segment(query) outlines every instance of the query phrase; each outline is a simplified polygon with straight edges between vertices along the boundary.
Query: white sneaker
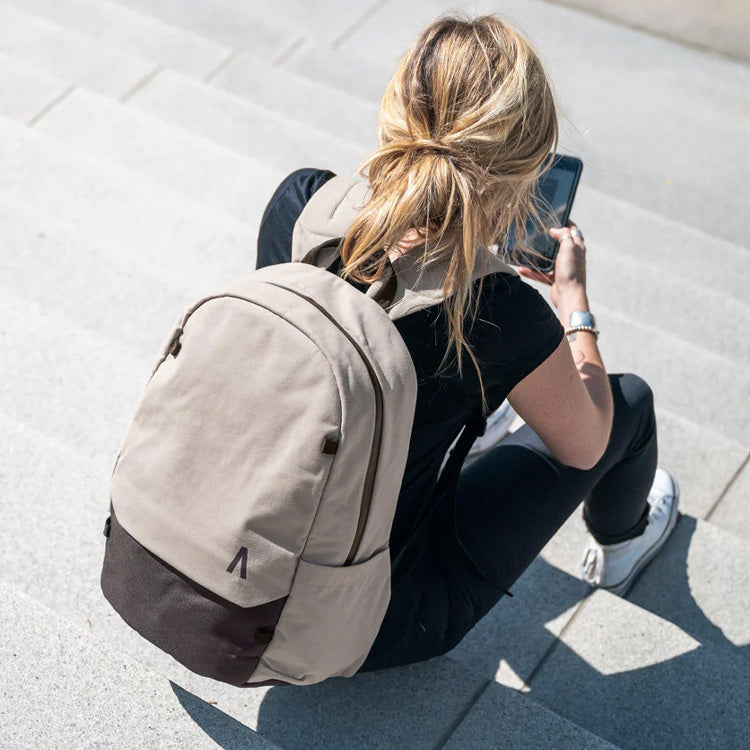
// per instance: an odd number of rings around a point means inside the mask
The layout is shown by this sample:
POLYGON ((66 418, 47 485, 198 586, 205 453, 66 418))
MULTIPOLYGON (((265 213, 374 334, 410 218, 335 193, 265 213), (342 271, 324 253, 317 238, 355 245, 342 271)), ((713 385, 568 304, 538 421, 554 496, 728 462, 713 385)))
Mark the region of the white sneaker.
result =
POLYGON ((598 543, 589 532, 581 564, 581 574, 584 581, 597 588, 603 588, 617 595, 624 596, 634 581, 637 575, 656 554, 663 545, 675 526, 678 517, 679 489, 677 482, 669 472, 661 468, 657 468, 652 487, 648 499, 650 507, 647 526, 642 534, 634 538, 618 543, 606 545, 598 543))

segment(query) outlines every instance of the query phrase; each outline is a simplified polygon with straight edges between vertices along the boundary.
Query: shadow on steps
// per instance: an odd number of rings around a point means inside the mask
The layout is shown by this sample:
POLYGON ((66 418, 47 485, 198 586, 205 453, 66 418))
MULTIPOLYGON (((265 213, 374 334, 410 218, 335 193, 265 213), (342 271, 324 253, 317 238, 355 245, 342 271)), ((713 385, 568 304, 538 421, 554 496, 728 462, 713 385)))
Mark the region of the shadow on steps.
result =
MULTIPOLYGON (((590 590, 585 584, 539 558, 514 587, 514 600, 502 599, 449 655, 406 667, 329 680, 309 687, 281 686, 268 689, 258 712, 257 729, 262 737, 285 748, 378 747, 435 747, 504 661, 517 676, 531 680, 530 697, 588 730, 625 749, 750 748, 750 646, 734 644, 696 601, 691 585, 691 544, 699 526, 694 518, 683 516, 663 550, 641 575, 625 601, 615 597, 593 597, 557 643, 546 626, 586 597, 590 590), (550 645, 550 653, 535 675, 533 669, 550 645), (524 649, 523 640, 535 648, 524 649), (475 672, 461 668, 459 661, 475 672)), ((233 750, 238 747, 205 710, 205 704, 173 686, 187 712, 222 747, 233 750)), ((498 716, 497 737, 487 739, 491 745, 502 733, 502 720, 498 716)), ((721 559, 721 548, 702 551, 721 559)))

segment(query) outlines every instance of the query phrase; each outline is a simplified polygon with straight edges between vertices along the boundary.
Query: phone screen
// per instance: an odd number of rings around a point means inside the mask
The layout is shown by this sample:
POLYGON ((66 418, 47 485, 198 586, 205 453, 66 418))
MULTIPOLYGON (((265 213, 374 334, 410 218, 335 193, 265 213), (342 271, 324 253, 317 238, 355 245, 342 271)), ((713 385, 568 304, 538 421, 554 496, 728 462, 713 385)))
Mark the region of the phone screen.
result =
POLYGON ((540 214, 545 223, 540 228, 530 216, 526 226, 526 240, 542 257, 536 256, 522 252, 515 247, 515 239, 512 232, 507 244, 509 257, 513 263, 543 270, 550 270, 553 266, 559 243, 548 234, 548 229, 553 226, 563 226, 567 223, 582 169, 582 162, 576 157, 555 154, 551 168, 542 176, 537 185, 537 193, 540 199, 540 214))

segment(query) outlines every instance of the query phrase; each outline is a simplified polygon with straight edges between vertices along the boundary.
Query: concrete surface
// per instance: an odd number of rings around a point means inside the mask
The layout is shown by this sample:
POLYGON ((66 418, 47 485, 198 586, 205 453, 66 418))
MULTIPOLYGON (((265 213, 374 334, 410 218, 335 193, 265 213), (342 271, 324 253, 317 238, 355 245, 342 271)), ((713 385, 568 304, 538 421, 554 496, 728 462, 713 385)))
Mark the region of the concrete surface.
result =
POLYGON ((522 705, 523 698, 512 691, 492 683, 487 687, 464 720, 444 746, 445 750, 476 750, 492 748, 499 750, 526 750, 534 747, 561 750, 613 750, 616 746, 547 711, 539 705, 531 703, 532 709, 522 705))
POLYGON ((145 748, 153 750, 234 748, 252 750, 274 750, 274 744, 215 708, 146 669, 137 662, 116 652, 102 641, 72 625, 15 588, 0 580, 0 629, 3 634, 0 644, 0 743, 5 750, 29 750, 42 747, 47 750, 145 748))
POLYGON ((268 163, 288 172, 301 166, 315 166, 322 165, 338 173, 351 173, 366 154, 362 148, 333 137, 320 130, 305 129, 301 138, 299 123, 283 115, 279 115, 239 97, 217 89, 210 89, 174 72, 165 70, 138 91, 131 101, 131 105, 171 124, 207 138, 250 157, 262 158, 268 163))
POLYGON ((719 3, 702 0, 547 0, 580 9, 682 42, 695 45, 750 62, 750 6, 743 0, 723 0, 719 3))
POLYGON ((243 97, 252 102, 353 143, 363 145, 363 156, 376 145, 378 107, 342 90, 281 69, 247 55, 238 57, 211 80, 211 84, 243 97))
POLYGON ((531 682, 529 696, 555 711, 621 747, 641 750, 684 747, 719 748, 748 746, 747 708, 750 703, 750 673, 745 662, 727 651, 709 644, 701 644, 671 623, 625 600, 598 590, 587 600, 531 682))
POLYGON ((378 64, 355 55, 349 55, 338 49, 334 50, 312 39, 306 39, 302 43, 295 47, 287 57, 280 63, 280 67, 306 77, 311 80, 325 82, 365 101, 379 106, 384 90, 396 66, 396 59, 384 64, 384 60, 378 64))
POLYGON ((116 167, 65 151, 52 141, 6 120, 0 119, 0 155, 4 167, 0 174, 0 193, 17 202, 34 207, 98 239, 102 252, 126 252, 138 266, 145 266, 146 270, 160 269, 166 279, 178 284, 184 279, 202 279, 204 284, 210 284, 212 278, 226 278, 226 274, 236 275, 238 260, 253 256, 257 233, 246 225, 217 214, 206 206, 186 199, 116 167), (212 260, 207 269, 206 259, 209 249, 212 260))
POLYGON ((4 30, 0 37, 0 52, 11 55, 54 75, 59 75, 103 93, 113 96, 123 95, 154 69, 154 64, 137 57, 125 55, 84 35, 64 29, 35 17, 5 3, 0 3, 0 27, 4 30))
POLYGON ((10 5, 74 31, 83 33, 112 49, 150 60, 162 65, 171 67, 199 78, 206 76, 227 58, 231 50, 226 46, 197 34, 182 30, 134 12, 106 0, 4 0, 10 5))
POLYGON ((68 146, 117 164, 214 209, 256 226, 270 195, 286 174, 283 170, 271 168, 258 159, 242 156, 209 140, 175 128, 151 116, 88 91, 76 90, 39 122, 36 129, 68 146))
POLYGON ((0 55, 0 114, 26 123, 48 106, 47 105, 65 92, 68 87, 66 82, 42 72, 33 67, 9 58, 5 55, 0 55))
POLYGON ((712 523, 750 539, 750 471, 747 458, 734 481, 728 488, 728 492, 719 501, 709 518, 712 523))

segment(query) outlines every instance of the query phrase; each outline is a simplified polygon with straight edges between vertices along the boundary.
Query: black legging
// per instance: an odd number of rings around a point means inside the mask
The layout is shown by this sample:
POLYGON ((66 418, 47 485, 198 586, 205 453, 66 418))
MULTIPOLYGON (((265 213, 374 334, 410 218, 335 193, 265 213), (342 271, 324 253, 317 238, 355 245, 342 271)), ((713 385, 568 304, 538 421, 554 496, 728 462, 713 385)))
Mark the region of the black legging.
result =
POLYGON ((644 531, 649 509, 647 498, 657 465, 657 436, 652 394, 647 384, 634 374, 609 375, 614 399, 614 422, 607 450, 595 467, 584 472, 557 462, 531 428, 524 426, 462 470, 455 492, 443 498, 394 563, 391 602, 374 644, 360 672, 407 664, 440 655, 452 649, 510 588, 582 501, 585 521, 595 538, 602 543, 613 543, 631 538, 644 531))

